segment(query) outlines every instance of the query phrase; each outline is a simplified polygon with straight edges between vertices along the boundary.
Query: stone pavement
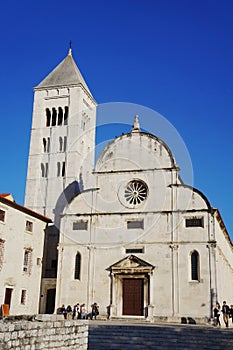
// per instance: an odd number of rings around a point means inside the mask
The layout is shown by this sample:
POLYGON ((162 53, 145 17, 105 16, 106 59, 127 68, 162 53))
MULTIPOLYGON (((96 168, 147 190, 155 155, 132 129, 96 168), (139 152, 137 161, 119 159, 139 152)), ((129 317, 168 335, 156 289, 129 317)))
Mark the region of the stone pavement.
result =
POLYGON ((211 326, 172 324, 163 323, 157 324, 137 321, 111 320, 107 321, 93 320, 88 323, 89 325, 88 350, 108 350, 112 349, 123 350, 133 349, 137 350, 161 349, 165 350, 169 349, 176 350, 206 350, 204 349, 218 350, 222 349, 227 350, 233 350, 233 328, 226 328, 224 327, 218 328, 211 326))

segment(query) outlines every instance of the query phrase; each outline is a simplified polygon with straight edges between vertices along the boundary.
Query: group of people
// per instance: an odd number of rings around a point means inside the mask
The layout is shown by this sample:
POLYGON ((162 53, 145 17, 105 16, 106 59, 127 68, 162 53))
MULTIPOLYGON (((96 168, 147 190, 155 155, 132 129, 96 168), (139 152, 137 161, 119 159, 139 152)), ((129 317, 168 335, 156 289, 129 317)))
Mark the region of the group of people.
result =
POLYGON ((64 304, 57 310, 58 315, 59 314, 63 314, 65 319, 86 319, 90 318, 92 321, 93 317, 95 320, 96 318, 99 314, 99 307, 96 302, 91 305, 91 310, 88 314, 88 309, 85 303, 81 304, 81 305, 78 303, 73 306, 73 309, 69 304, 66 308, 64 304))
POLYGON ((233 305, 232 305, 229 307, 226 302, 227 301, 223 301, 222 309, 219 303, 217 302, 215 307, 213 311, 214 317, 214 325, 217 326, 221 326, 220 320, 220 316, 222 312, 224 322, 226 327, 229 327, 229 318, 231 318, 232 319, 232 323, 233 325, 233 305))

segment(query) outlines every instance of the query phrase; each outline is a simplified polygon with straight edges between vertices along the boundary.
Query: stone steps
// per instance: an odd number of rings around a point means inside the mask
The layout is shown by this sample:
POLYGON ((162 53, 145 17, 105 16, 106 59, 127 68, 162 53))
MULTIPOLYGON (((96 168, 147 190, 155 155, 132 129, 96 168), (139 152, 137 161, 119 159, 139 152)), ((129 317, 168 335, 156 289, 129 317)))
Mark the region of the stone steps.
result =
POLYGON ((90 321, 89 324, 88 350, 111 349, 116 349, 120 350, 131 349, 139 350, 160 349, 166 350, 170 349, 175 350, 206 350, 204 349, 218 350, 222 349, 227 350, 233 350, 233 328, 217 328, 209 326, 187 325, 148 324, 142 323, 129 323, 131 324, 114 322, 90 321))

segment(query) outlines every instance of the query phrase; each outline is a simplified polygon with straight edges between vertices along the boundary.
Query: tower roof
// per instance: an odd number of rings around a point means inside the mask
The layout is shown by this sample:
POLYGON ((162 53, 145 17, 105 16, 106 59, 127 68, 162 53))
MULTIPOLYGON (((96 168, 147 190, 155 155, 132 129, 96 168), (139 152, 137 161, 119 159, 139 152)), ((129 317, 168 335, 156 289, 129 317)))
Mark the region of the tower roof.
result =
POLYGON ((52 88, 56 87, 67 86, 82 85, 89 94, 91 94, 91 93, 85 81, 74 60, 72 56, 71 49, 70 49, 68 54, 62 62, 56 66, 50 74, 35 87, 35 89, 48 88, 52 88))

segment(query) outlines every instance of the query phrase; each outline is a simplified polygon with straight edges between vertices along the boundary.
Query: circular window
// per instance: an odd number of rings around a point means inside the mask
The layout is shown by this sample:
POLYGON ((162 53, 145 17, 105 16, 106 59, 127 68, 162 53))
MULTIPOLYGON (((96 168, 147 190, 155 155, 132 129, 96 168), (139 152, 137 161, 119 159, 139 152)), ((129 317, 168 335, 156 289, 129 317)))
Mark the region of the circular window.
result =
POLYGON ((132 181, 128 183, 124 193, 125 200, 126 200, 128 204, 132 205, 136 205, 140 204, 146 199, 148 192, 148 188, 146 184, 142 181, 138 180, 132 180, 132 181))

